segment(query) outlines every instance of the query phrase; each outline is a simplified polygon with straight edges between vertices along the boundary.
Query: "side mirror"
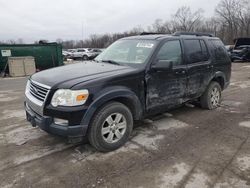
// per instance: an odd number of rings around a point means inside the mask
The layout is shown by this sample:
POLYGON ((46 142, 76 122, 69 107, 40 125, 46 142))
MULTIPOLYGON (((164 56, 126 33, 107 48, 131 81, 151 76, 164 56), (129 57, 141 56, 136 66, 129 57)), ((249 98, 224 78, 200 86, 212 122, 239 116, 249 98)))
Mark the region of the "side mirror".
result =
POLYGON ((173 61, 167 60, 159 60, 154 64, 153 64, 151 68, 155 70, 171 70, 173 67, 173 61))

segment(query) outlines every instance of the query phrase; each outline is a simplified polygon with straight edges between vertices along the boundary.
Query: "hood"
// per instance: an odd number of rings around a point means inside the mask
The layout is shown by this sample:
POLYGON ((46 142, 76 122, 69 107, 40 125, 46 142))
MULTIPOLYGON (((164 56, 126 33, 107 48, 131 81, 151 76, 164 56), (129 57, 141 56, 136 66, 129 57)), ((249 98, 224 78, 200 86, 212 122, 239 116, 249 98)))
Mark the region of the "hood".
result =
POLYGON ((92 80, 99 78, 106 77, 110 75, 126 72, 133 70, 135 68, 128 67, 126 66, 114 65, 106 63, 98 63, 91 61, 87 62, 81 62, 73 64, 50 69, 39 72, 32 75, 31 79, 37 82, 47 85, 51 87, 64 83, 63 85, 65 86, 67 81, 68 82, 72 83, 66 87, 68 88, 72 87, 72 84, 78 84, 71 81, 75 80, 83 82, 84 82, 92 80))
POLYGON ((236 38, 238 39, 234 39, 235 47, 236 48, 239 46, 246 45, 250 45, 250 38, 236 38))

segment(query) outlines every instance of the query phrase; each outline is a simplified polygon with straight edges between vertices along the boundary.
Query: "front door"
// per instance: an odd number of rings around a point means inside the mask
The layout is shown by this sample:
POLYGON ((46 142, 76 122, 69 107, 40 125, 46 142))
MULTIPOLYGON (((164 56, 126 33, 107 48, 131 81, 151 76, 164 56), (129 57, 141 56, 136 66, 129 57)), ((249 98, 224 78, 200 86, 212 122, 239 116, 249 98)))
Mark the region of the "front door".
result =
POLYGON ((149 113, 155 111, 159 112, 160 109, 164 110, 172 107, 182 103, 184 99, 186 94, 187 84, 187 77, 186 66, 184 63, 183 59, 182 46, 180 40, 170 40, 163 43, 161 47, 158 51, 154 59, 153 64, 159 62, 172 62, 172 68, 164 70, 164 69, 160 70, 156 70, 152 69, 147 73, 146 78, 147 87, 146 100, 147 110, 149 113))

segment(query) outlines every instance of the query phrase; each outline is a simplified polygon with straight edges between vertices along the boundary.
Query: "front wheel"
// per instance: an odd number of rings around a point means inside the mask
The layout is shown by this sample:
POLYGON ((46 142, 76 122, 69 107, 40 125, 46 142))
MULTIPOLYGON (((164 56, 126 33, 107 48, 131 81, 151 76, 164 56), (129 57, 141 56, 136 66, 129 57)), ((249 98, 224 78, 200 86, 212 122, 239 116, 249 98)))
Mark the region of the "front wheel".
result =
POLYGON ((88 134, 89 143, 99 151, 105 152, 110 151, 117 149, 126 143, 130 135, 133 128, 133 118, 130 110, 126 106, 121 103, 117 102, 110 102, 102 107, 94 116, 89 129, 88 134))
POLYGON ((212 81, 209 85, 208 87, 204 93, 201 97, 200 102, 201 100, 201 107, 207 109, 211 110, 216 108, 220 105, 221 101, 221 87, 219 83, 217 82, 212 81))

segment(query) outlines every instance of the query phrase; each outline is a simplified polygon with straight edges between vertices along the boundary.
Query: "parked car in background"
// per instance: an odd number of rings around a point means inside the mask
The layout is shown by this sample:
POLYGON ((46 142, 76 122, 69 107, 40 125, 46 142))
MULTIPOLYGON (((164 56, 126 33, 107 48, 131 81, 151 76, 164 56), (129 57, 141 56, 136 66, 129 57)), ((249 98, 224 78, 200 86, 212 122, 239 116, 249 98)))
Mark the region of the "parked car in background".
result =
POLYGON ((233 50, 231 51, 230 56, 232 62, 237 61, 246 61, 250 62, 250 38, 237 38, 239 39, 235 39, 235 45, 233 50))
POLYGON ((198 101, 203 108, 212 110, 218 107, 222 99, 221 92, 229 85, 231 73, 231 62, 227 52, 221 40, 208 34, 196 33, 176 33, 172 35, 150 35, 136 36, 120 39, 111 45, 92 62, 78 63, 44 71, 32 75, 27 83, 25 94, 25 106, 27 118, 33 126, 37 126, 50 133, 67 137, 71 141, 81 141, 86 135, 92 146, 101 151, 109 151, 117 149, 125 143, 129 138, 133 128, 134 121, 142 119, 169 110, 189 101, 198 101))
POLYGON ((62 53, 64 61, 71 57, 71 52, 67 51, 68 50, 63 50, 62 53))
POLYGON ((77 48, 79 49, 74 49, 76 50, 71 53, 71 58, 75 60, 75 59, 79 59, 88 60, 90 59, 92 54, 91 53, 89 48, 77 48))
POLYGON ((67 49, 67 52, 72 53, 76 51, 76 49, 67 49))
POLYGON ((93 48, 95 49, 91 49, 90 51, 91 55, 90 59, 94 59, 96 57, 101 53, 102 53, 103 49, 93 48))
POLYGON ((231 54, 232 50, 233 52, 234 46, 235 45, 225 45, 225 47, 228 53, 231 54))

